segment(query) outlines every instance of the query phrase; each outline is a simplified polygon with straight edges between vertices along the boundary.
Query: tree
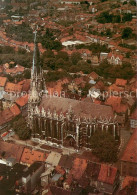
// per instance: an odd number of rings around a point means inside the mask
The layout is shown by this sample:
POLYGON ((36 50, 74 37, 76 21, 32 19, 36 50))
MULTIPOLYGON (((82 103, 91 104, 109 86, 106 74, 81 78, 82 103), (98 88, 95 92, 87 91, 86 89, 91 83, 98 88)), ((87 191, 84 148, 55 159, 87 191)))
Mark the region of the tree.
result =
POLYGON ((48 69, 55 70, 55 60, 56 62, 55 58, 45 58, 43 62, 43 69, 48 69))
POLYGON ((48 72, 45 76, 46 82, 50 82, 59 80, 60 79, 67 77, 69 77, 69 74, 65 71, 60 71, 62 72, 58 71, 56 72, 48 72))
POLYGON ((24 78, 26 79, 30 79, 31 77, 31 73, 29 69, 26 69, 24 72, 24 78))
POLYGON ((61 68, 63 68, 65 64, 65 61, 61 58, 56 61, 56 66, 55 64, 56 69, 61 68))
POLYGON ((54 58, 55 56, 53 51, 52 50, 48 50, 44 52, 42 56, 42 59, 47 58, 54 58))
POLYGON ((48 27, 46 30, 46 32, 43 37, 42 36, 41 42, 44 48, 48 49, 53 50, 53 49, 58 51, 62 49, 62 45, 60 41, 56 40, 55 39, 55 38, 52 32, 48 27))
POLYGON ((130 0, 130 2, 129 2, 132 6, 136 6, 136 1, 134 0, 130 0))
POLYGON ((123 16, 123 20, 122 18, 123 22, 130 21, 132 20, 132 14, 130 13, 125 13, 123 16))
POLYGON ((116 162, 117 160, 118 149, 118 145, 115 140, 113 136, 110 133, 102 132, 100 128, 100 131, 95 133, 91 138, 91 146, 93 153, 94 154, 103 162, 110 162, 108 163, 116 162))
POLYGON ((31 131, 27 126, 27 124, 24 118, 22 117, 18 118, 20 119, 14 121, 12 125, 13 129, 19 137, 21 140, 25 140, 29 139, 31 135, 31 131))
POLYGON ((122 33, 122 38, 125 39, 131 38, 132 34, 132 30, 133 31, 130 27, 126 27, 126 29, 125 27, 122 33))
POLYGON ((76 65, 78 62, 79 61, 81 60, 81 54, 78 52, 73 52, 71 56, 71 60, 74 65, 76 65))
POLYGON ((123 5, 127 4, 127 1, 125 1, 124 0, 123 5))
POLYGON ((69 59, 68 53, 63 51, 59 51, 56 57, 58 59, 62 58, 64 61, 68 61, 69 59))

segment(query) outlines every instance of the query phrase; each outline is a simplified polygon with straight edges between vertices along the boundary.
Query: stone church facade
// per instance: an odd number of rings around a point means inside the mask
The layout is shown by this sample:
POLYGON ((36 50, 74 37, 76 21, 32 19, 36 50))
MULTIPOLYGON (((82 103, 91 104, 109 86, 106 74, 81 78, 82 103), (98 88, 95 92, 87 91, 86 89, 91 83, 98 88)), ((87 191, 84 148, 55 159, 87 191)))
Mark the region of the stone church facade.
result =
MULTIPOLYGON (((35 65, 37 60, 34 55, 33 66, 31 72, 31 86, 29 94, 28 109, 28 124, 32 131, 32 137, 37 138, 63 146, 68 147, 73 147, 78 149, 81 148, 90 148, 91 144, 90 145, 90 140, 93 135, 96 131, 110 131, 113 136, 118 140, 120 135, 118 125, 112 110, 111 106, 99 105, 95 104, 88 100, 82 101, 71 99, 59 97, 52 97, 47 94, 47 92, 44 78, 43 77, 43 72, 41 67, 39 68, 35 65)), ((36 45, 35 48, 36 51, 36 45)))

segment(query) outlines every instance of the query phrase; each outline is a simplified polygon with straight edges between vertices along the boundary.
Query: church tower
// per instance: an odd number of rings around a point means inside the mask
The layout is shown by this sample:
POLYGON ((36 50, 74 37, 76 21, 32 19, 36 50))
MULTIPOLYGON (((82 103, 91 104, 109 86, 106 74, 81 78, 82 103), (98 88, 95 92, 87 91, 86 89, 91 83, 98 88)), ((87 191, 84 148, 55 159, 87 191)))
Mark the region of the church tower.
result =
POLYGON ((46 89, 45 82, 43 75, 42 65, 41 64, 40 55, 37 42, 36 41, 37 32, 35 30, 34 44, 33 61, 33 63, 31 71, 31 81, 29 94, 28 105, 28 124, 32 130, 33 128, 33 117, 35 113, 36 108, 39 106, 41 99, 43 94, 46 93, 46 89))

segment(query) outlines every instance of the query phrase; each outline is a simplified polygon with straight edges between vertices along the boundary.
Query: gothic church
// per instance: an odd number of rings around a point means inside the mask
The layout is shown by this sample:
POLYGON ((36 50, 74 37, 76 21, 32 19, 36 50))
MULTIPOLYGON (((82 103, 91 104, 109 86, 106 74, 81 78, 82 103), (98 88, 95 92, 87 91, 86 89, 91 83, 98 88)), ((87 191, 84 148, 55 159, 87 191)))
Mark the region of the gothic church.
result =
POLYGON ((29 94, 28 109, 28 124, 32 131, 32 138, 38 138, 42 140, 47 140, 45 141, 55 143, 58 145, 68 147, 73 147, 78 149, 83 148, 91 148, 90 140, 93 135, 96 131, 110 131, 116 139, 119 139, 119 128, 111 107, 103 105, 98 105, 93 103, 89 100, 82 101, 60 97, 52 97, 48 95, 45 82, 43 75, 43 71, 41 66, 39 62, 39 55, 38 48, 36 42, 36 32, 35 35, 35 44, 33 60, 33 65, 31 71, 31 85, 29 94))

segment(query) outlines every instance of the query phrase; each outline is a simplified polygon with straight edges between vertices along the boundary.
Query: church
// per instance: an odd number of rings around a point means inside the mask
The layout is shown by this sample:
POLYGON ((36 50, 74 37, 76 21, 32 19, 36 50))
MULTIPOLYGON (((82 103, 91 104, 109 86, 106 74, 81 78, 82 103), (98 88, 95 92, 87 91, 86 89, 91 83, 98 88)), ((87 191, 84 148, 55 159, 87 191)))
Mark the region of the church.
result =
POLYGON ((77 149, 86 148, 91 148, 91 144, 90 141, 92 137, 96 131, 109 131, 114 136, 117 141, 120 135, 118 124, 116 120, 116 116, 114 116, 112 108, 109 106, 96 104, 91 101, 86 99, 82 101, 78 100, 61 97, 50 96, 47 91, 42 68, 39 62, 39 55, 38 48, 36 42, 36 33, 35 35, 35 45, 33 59, 33 65, 31 71, 31 85, 29 93, 28 110, 28 115, 27 119, 28 121, 28 125, 31 129, 33 138, 38 138, 42 140, 46 140, 48 142, 55 143, 58 145, 66 147, 73 147, 77 149))

